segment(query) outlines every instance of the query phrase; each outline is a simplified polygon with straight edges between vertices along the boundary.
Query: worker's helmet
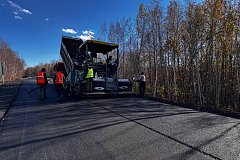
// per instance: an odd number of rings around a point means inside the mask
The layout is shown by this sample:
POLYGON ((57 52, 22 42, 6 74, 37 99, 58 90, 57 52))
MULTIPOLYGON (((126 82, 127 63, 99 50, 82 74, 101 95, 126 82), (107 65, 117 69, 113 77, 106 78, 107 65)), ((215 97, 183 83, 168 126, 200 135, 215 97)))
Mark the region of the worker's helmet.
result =
POLYGON ((41 71, 44 72, 47 70, 44 68, 42 68, 41 71))

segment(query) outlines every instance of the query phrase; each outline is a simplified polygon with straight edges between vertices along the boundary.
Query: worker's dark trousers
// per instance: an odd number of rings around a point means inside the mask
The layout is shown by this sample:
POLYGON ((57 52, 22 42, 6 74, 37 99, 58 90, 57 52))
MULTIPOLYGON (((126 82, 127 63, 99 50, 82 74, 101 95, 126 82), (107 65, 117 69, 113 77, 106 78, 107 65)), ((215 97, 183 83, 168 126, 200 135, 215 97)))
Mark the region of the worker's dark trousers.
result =
POLYGON ((46 98, 46 84, 39 84, 39 86, 43 91, 43 98, 46 98))
POLYGON ((62 94, 63 90, 63 84, 55 84, 57 95, 58 93, 58 98, 60 98, 62 94))
POLYGON ((146 82, 144 81, 140 81, 139 84, 139 91, 140 95, 144 95, 145 93, 146 82))

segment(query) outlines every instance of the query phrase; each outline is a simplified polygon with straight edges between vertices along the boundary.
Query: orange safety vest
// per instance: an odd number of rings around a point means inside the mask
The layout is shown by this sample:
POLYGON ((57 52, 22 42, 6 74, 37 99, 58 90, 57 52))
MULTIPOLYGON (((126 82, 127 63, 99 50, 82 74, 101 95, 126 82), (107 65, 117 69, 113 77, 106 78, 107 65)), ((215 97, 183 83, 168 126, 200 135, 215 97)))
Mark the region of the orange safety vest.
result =
POLYGON ((45 84, 46 83, 44 77, 44 72, 40 71, 39 71, 37 75, 37 84, 45 84))
POLYGON ((59 72, 56 73, 55 84, 63 84, 63 77, 64 77, 63 73, 59 72))

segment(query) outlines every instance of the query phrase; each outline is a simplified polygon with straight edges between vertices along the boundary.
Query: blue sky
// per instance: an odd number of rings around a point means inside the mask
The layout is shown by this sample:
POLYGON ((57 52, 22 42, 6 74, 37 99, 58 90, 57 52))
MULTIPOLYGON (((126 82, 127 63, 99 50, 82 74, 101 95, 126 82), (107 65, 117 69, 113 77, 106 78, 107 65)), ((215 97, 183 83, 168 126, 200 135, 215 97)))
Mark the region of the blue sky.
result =
MULTIPOLYGON (((83 31, 89 30, 94 33, 94 37, 98 37, 101 25, 104 21, 108 22, 118 20, 124 17, 134 17, 137 15, 138 9, 140 3, 149 4, 150 0, 70 0, 66 1, 52 0, 0 0, 0 38, 8 42, 11 48, 19 54, 19 56, 25 60, 27 67, 31 67, 40 63, 48 63, 52 60, 58 60, 60 57, 59 53, 61 40, 62 35, 75 36, 83 35, 83 31)), ((169 0, 163 0, 163 4, 168 4, 169 0)))

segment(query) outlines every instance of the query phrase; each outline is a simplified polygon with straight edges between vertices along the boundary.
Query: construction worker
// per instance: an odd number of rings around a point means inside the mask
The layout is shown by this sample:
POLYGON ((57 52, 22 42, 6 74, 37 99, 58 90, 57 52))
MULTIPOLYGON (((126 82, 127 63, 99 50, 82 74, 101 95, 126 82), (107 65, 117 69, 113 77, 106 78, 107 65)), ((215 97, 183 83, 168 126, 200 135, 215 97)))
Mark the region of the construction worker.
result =
POLYGON ((58 99, 61 99, 62 101, 63 97, 62 93, 63 91, 64 78, 64 74, 60 71, 58 69, 54 76, 53 80, 56 88, 56 91, 58 95, 58 99))
POLYGON ((145 94, 146 82, 146 78, 143 71, 142 73, 141 71, 141 74, 139 78, 139 91, 140 95, 144 95, 145 94))
POLYGON ((90 79, 94 77, 93 68, 88 68, 86 77, 84 78, 89 79, 90 79))
POLYGON ((45 99, 46 97, 46 86, 48 83, 47 77, 45 71, 46 73, 46 69, 44 68, 42 68, 41 71, 38 72, 37 77, 37 84, 39 85, 40 89, 40 99, 45 99))
POLYGON ((92 80, 94 77, 94 73, 93 68, 90 68, 89 65, 86 65, 85 72, 85 77, 84 75, 86 82, 86 88, 88 92, 91 92, 92 90, 92 80))
POLYGON ((108 75, 111 77, 115 75, 117 68, 117 63, 115 58, 114 60, 112 56, 109 56, 106 61, 109 69, 108 75))
POLYGON ((113 59, 112 56, 109 56, 106 60, 107 64, 110 65, 113 63, 113 59))

